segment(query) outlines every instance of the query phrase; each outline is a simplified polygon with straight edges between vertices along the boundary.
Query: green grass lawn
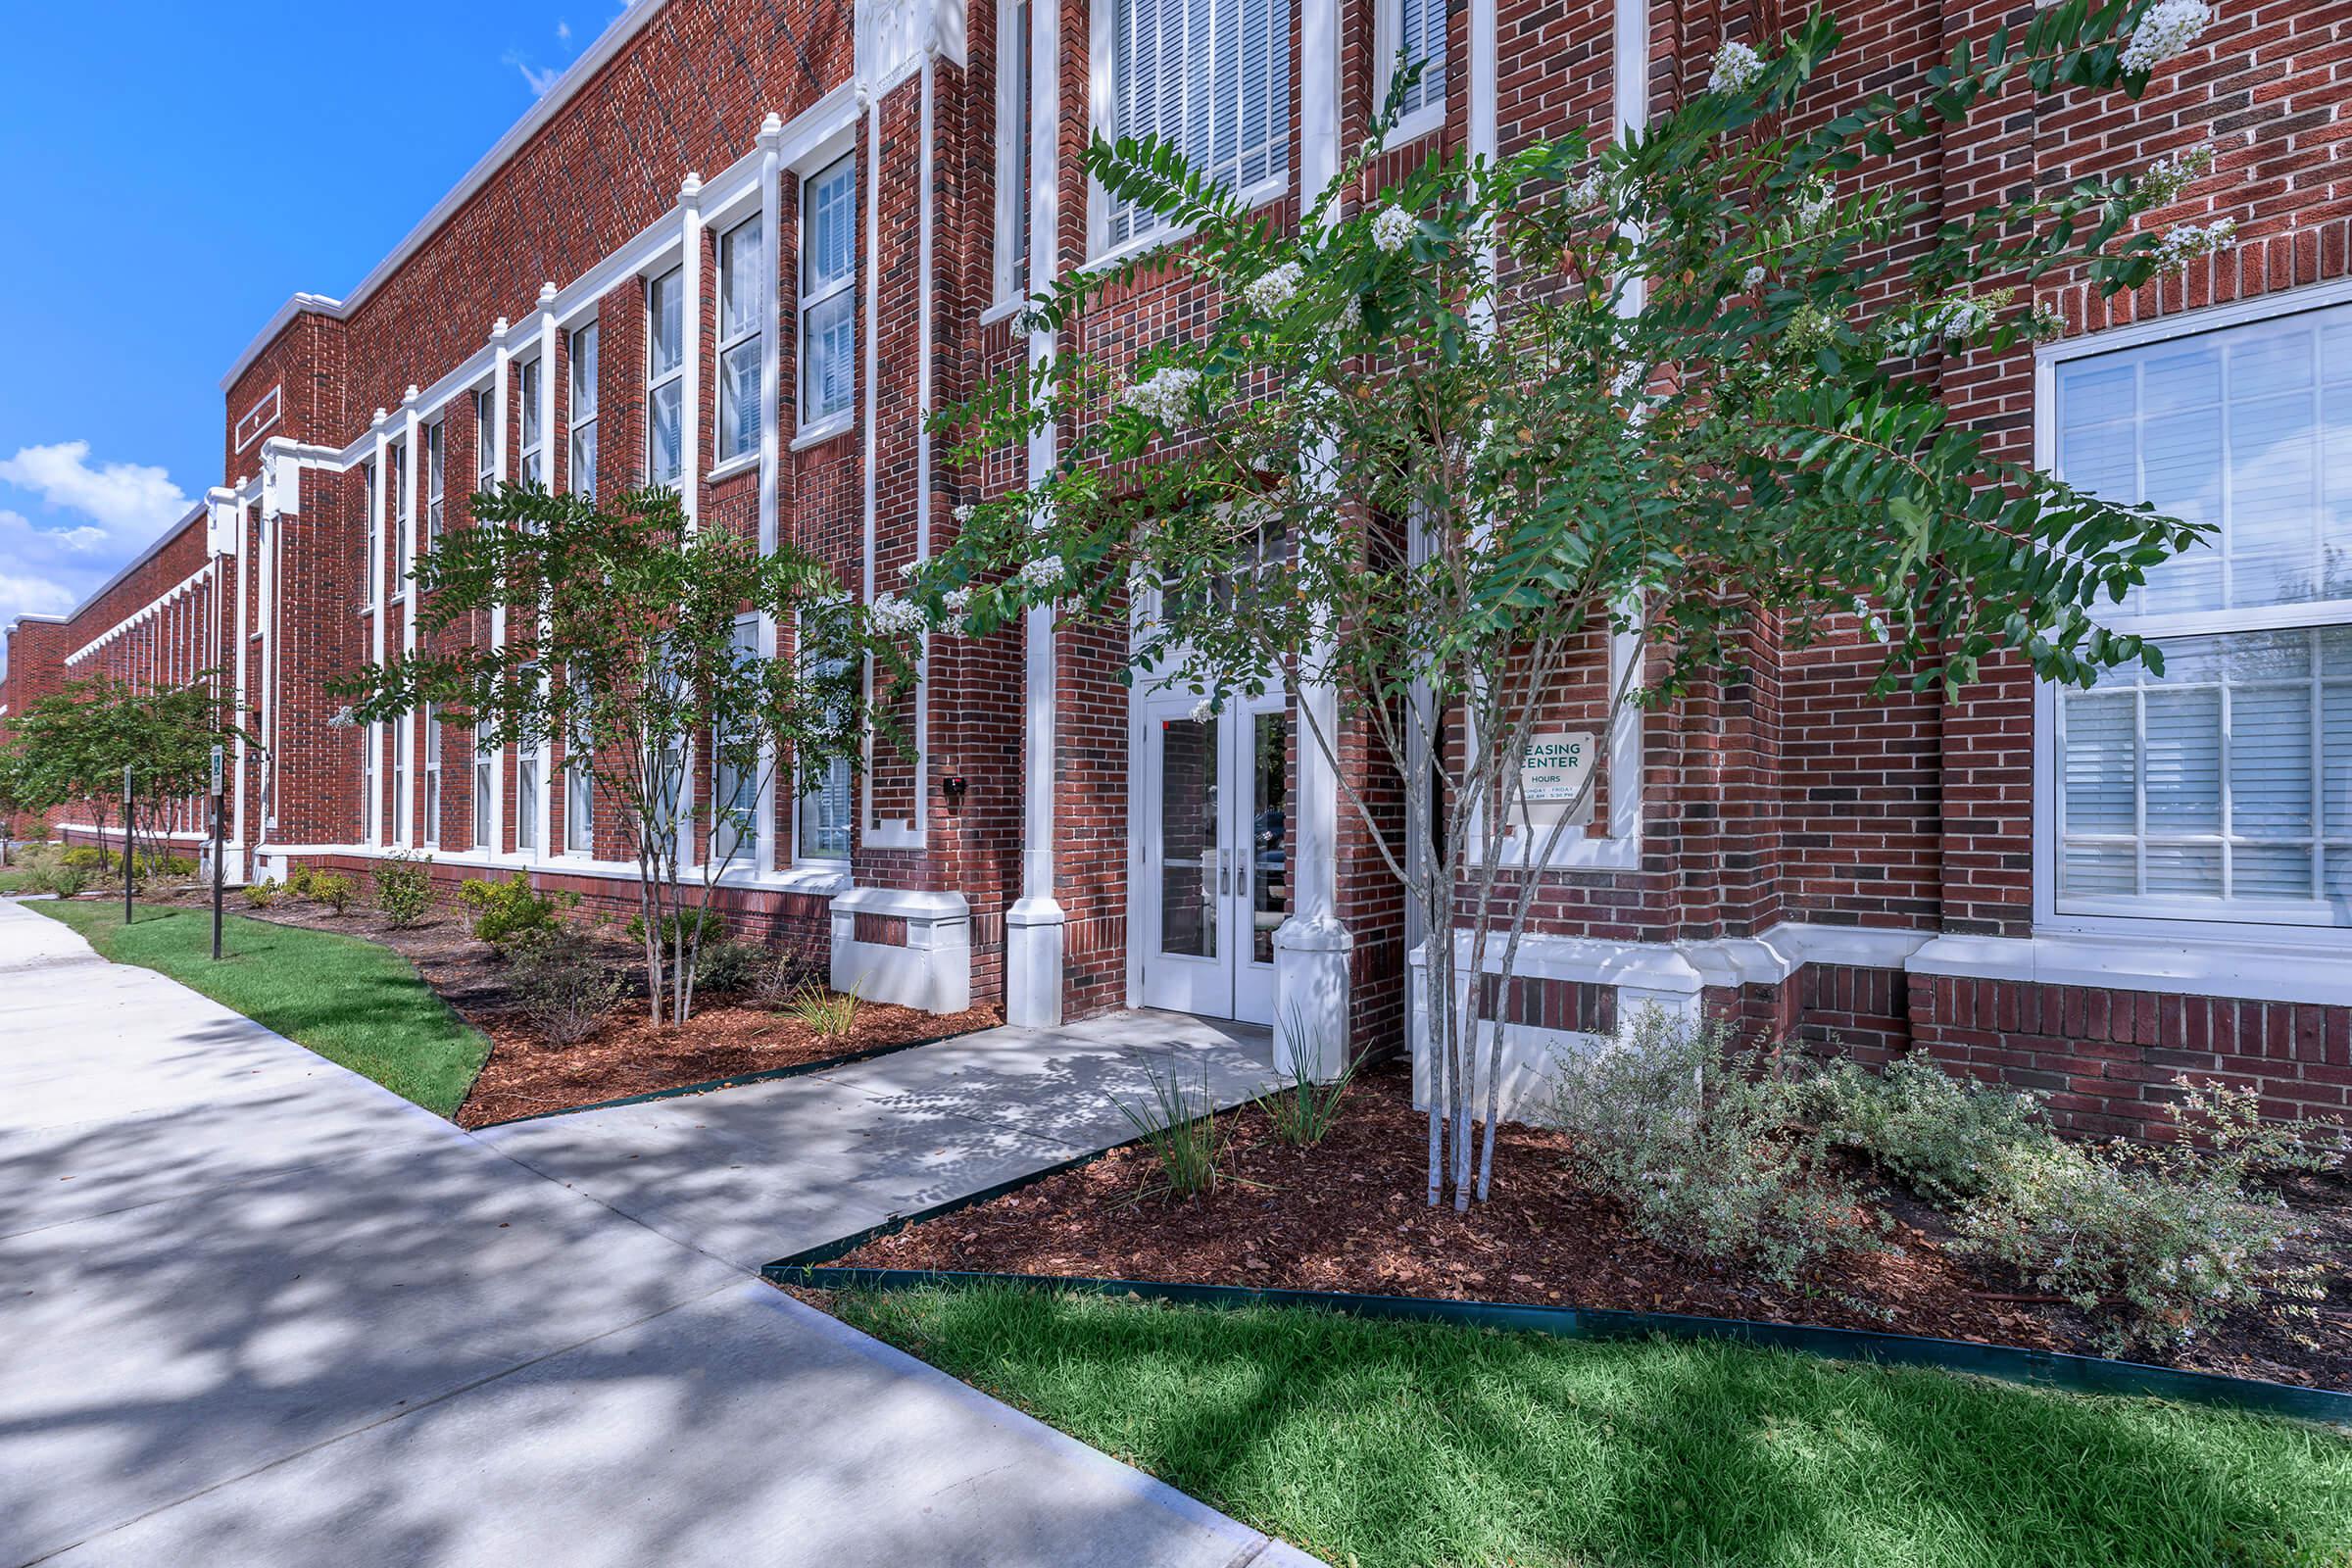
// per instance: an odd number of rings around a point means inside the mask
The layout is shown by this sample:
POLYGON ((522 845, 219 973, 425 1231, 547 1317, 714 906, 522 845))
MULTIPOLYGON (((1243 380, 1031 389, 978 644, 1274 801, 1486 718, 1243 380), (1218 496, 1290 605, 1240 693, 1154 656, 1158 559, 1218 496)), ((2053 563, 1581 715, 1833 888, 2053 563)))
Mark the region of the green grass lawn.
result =
POLYGON ((34 891, 34 873, 21 867, 13 865, 0 869, 0 895, 5 895, 34 891))
POLYGON ((26 905, 74 928, 109 959, 158 970, 440 1115, 454 1114, 489 1052, 489 1043, 429 989, 405 956, 365 940, 229 916, 224 921, 222 961, 212 962, 210 911, 143 906, 125 929, 118 900, 37 901, 26 905))
POLYGON ((2064 1396, 1924 1370, 1874 1367, 1710 1343, 1572 1341, 1279 1308, 1221 1311, 997 1288, 839 1295, 841 1317, 1257 1527, 1337 1562, 1378 1568, 1485 1565, 2046 1568, 2166 1564, 2186 1568, 2343 1568, 2352 1554, 2352 1441, 2318 1427, 2156 1401, 2064 1396))

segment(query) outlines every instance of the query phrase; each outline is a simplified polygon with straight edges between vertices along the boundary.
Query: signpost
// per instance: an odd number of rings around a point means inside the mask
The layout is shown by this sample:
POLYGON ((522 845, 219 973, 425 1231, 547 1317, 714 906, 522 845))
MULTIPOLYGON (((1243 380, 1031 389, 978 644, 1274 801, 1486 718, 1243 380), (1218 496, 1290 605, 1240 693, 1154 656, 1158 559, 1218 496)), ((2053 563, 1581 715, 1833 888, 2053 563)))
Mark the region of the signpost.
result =
POLYGON ((223 748, 216 743, 211 750, 210 781, 213 814, 213 847, 212 861, 213 906, 212 959, 220 962, 222 950, 223 859, 223 748))
POLYGON ((124 887, 123 921, 125 927, 133 921, 133 853, 134 841, 133 808, 133 764, 125 763, 123 770, 123 787, 122 798, 124 842, 122 870, 124 887))

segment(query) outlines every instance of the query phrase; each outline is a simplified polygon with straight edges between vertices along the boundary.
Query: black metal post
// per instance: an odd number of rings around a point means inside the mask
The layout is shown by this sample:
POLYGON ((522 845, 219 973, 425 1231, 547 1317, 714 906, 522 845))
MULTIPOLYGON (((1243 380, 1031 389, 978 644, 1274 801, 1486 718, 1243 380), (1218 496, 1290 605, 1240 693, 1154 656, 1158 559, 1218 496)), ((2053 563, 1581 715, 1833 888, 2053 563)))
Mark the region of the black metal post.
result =
POLYGON ((124 851, 122 871, 124 884, 123 921, 126 927, 133 920, 133 813, 134 798, 132 765, 125 764, 123 778, 124 851))
POLYGON ((221 771, 222 748, 214 746, 212 760, 213 849, 213 907, 212 959, 217 962, 222 957, 222 943, 224 813, 221 771))

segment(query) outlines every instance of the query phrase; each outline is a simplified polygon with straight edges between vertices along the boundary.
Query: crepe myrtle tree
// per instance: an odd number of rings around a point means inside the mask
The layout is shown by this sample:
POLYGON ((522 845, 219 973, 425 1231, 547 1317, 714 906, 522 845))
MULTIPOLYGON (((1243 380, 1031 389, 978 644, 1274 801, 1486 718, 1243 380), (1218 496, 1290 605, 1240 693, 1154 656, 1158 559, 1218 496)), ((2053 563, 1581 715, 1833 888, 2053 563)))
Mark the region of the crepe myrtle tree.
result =
POLYGON ((351 722, 376 722, 429 706, 443 718, 473 727, 476 746, 535 752, 561 738, 569 766, 589 775, 592 799, 611 805, 636 869, 652 1022, 682 1022, 692 1015, 697 960, 716 883, 745 848, 770 785, 784 769, 815 770, 841 759, 860 768, 870 725, 877 744, 902 744, 890 719, 893 696, 913 676, 908 647, 921 621, 896 601, 871 609, 851 599, 827 564, 788 544, 766 553, 726 528, 694 528, 674 492, 655 488, 619 496, 604 511, 589 499, 508 483, 474 498, 475 527, 445 533, 415 569, 421 599, 419 651, 362 670, 345 685, 351 722), (509 644, 435 646, 444 630, 500 608, 508 612, 509 644), (764 653, 748 630, 768 616, 790 651, 764 653))
POLYGON ((217 671, 205 671, 183 683, 144 686, 102 675, 76 680, 32 702, 22 714, 13 716, 0 751, 0 800, 39 813, 77 804, 88 809, 102 849, 129 768, 134 790, 124 836, 147 841, 140 858, 159 868, 168 856, 167 838, 173 809, 208 789, 212 748, 232 744, 241 732, 217 671))
POLYGON ((1503 1019, 1533 901, 1524 894, 1592 799, 1596 768, 1560 808, 1531 811, 1521 763, 1570 703, 1602 758, 1630 714, 1737 674, 1759 634, 1796 647, 1860 626, 1882 654, 1877 688, 1959 691, 1998 655, 2073 684, 2158 650, 2101 628, 2093 614, 2196 537, 2182 521, 2096 498, 1992 453, 1941 399, 1936 356, 2014 350, 2057 328, 2025 307, 2033 280, 2064 267, 2110 294, 2230 240, 2227 224, 2142 233, 2134 220, 2209 167, 2198 155, 2008 197, 1954 219, 1886 176, 1927 138, 1993 99, 2133 95, 2208 20, 2198 0, 2066 1, 1959 44, 1909 95, 1836 100, 1818 83, 1841 45, 1837 18, 1823 11, 1764 49, 1724 42, 1708 86, 1639 133, 1612 141, 1572 134, 1498 158, 1433 155, 1363 205, 1347 207, 1399 104, 1286 232, 1153 139, 1093 143, 1086 169, 1109 192, 1192 231, 1188 243, 1059 283, 1026 308, 1063 352, 990 384, 944 417, 968 465, 1055 426, 1058 462, 1043 482, 958 511, 959 536, 915 575, 911 594, 936 627, 982 636, 1039 605, 1127 627, 1125 677, 1200 687, 1209 710, 1274 689, 1287 694, 1388 866, 1457 940, 1429 943, 1429 1200, 1484 1198, 1491 1180, 1503 1019), (1144 268, 1171 267, 1220 284, 1225 303, 1191 336, 1157 343, 1123 369, 1068 348, 1090 309, 1144 268), (1401 786, 1373 792, 1337 764, 1343 737, 1305 697, 1318 692, 1401 786), (1497 992, 1493 1007, 1454 1004, 1462 969, 1497 992), (1473 1178, 1473 1115, 1485 1125, 1473 1178))

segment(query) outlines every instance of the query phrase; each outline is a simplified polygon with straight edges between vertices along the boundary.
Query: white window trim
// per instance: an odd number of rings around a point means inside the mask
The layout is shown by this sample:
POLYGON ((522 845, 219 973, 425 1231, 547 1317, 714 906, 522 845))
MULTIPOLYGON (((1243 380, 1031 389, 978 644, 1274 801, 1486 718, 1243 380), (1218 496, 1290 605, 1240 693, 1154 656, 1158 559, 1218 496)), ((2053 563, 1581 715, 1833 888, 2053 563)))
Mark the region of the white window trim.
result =
MULTIPOLYGON (((1402 46, 1402 0, 1375 0, 1375 84, 1370 110, 1375 116, 1386 103, 1396 73, 1396 60, 1402 46)), ((1383 146, 1392 151, 1444 128, 1453 73, 1453 61, 1448 57, 1446 88, 1436 99, 1402 116, 1383 146)))
POLYGON ((424 787, 422 795, 422 819, 419 837, 423 848, 439 849, 443 775, 442 760, 442 724, 433 705, 427 704, 423 709, 425 745, 422 768, 424 787))
MULTIPOLYGON (((1099 180, 1088 177, 1086 260, 1079 270, 1106 270, 1130 259, 1186 239, 1195 231, 1192 224, 1161 224, 1113 245, 1108 240, 1108 196, 1099 180)), ((1112 0, 1091 0, 1089 33, 1089 128, 1108 141, 1116 138, 1115 23, 1112 0)), ((1286 150, 1286 169, 1234 193, 1247 208, 1254 208, 1289 195, 1298 172, 1286 150)), ((1289 68, 1280 79, 1287 85, 1299 68, 1296 12, 1288 34, 1289 68)), ((1295 140, 1300 127, 1293 122, 1286 135, 1295 140)))
POLYGON ((395 549, 392 578, 394 597, 406 597, 407 575, 414 559, 416 543, 416 500, 410 480, 411 469, 405 443, 394 439, 386 448, 394 526, 392 531, 395 549))
POLYGON ((1022 4, 1043 3, 1039 0, 1001 0, 997 11, 996 186, 992 305, 981 318, 983 324, 1012 313, 1022 303, 1027 267, 1026 197, 1027 171, 1031 161, 1029 113, 1023 101, 1031 51, 1028 29, 1014 25, 1022 4))
MULTIPOLYGON (((2291 940, 2297 947, 2333 952, 2352 951, 2352 926, 2328 927, 2265 916, 2259 909, 2229 919, 2214 918, 2210 902, 2136 898, 2137 913, 2058 911, 2057 888, 2060 769, 2056 746, 2059 689, 2052 681, 2034 682, 2031 787, 2031 908, 2035 936, 2152 939, 2193 946, 2219 944, 2222 955, 2250 943, 2291 940)), ((2042 345, 2035 353, 2034 387, 2034 465, 2046 472, 2055 459, 2056 369, 2063 364, 2175 339, 2218 332, 2352 303, 2352 278, 2209 307, 2042 345)), ((2125 628, 2150 638, 2244 632, 2352 621, 2352 601, 2339 600, 2230 611, 2130 617, 2125 628)))
POLYGON ((365 616, 372 614, 375 582, 378 570, 378 558, 382 543, 382 519, 380 515, 380 492, 375 480, 375 465, 371 459, 360 466, 362 487, 367 498, 365 506, 366 519, 364 546, 364 567, 359 614, 365 616))
POLYGON ((278 423, 282 414, 282 382, 260 396, 246 413, 238 419, 235 429, 236 451, 241 454, 265 433, 278 423))
POLYGON ((474 389, 470 395, 475 418, 475 486, 478 492, 494 488, 498 467, 497 434, 495 412, 495 392, 493 387, 485 385, 474 389))
MULTIPOLYGON (((746 446, 732 454, 726 450, 727 427, 723 416, 726 394, 726 366, 729 354, 745 345, 758 345, 763 340, 765 310, 755 309, 749 313, 750 326, 731 335, 726 335, 726 311, 732 274, 728 267, 730 245, 749 227, 761 224, 762 215, 756 210, 718 235, 715 257, 717 270, 715 312, 716 340, 712 364, 714 372, 712 466, 705 476, 708 481, 757 464, 769 414, 760 397, 760 423, 746 446)), ((762 230, 760 241, 762 254, 757 275, 773 285, 774 271, 765 255, 772 238, 762 230)))
POLYGON ((519 482, 530 482, 534 458, 540 461, 537 482, 545 485, 548 475, 546 454, 549 433, 546 427, 543 407, 548 369, 541 355, 535 353, 528 356, 517 356, 513 364, 518 410, 517 426, 517 477, 519 482), (540 426, 534 433, 534 422, 540 426))
MULTIPOLYGON (((665 371, 656 372, 653 359, 657 338, 656 289, 675 277, 682 292, 684 285, 683 261, 646 278, 642 293, 646 322, 644 375, 646 395, 645 417, 645 473, 649 484, 675 485, 684 478, 686 448, 691 436, 681 430, 679 472, 659 478, 655 473, 657 393, 670 384, 682 383, 687 361, 682 351, 676 364, 665 371)), ((680 418, 684 417, 683 389, 681 384, 680 418)), ((691 302, 681 300, 682 314, 691 302)))
POLYGON ((585 382, 594 390, 588 410, 583 414, 580 405, 579 344, 587 333, 597 334, 597 365, 601 375, 602 352, 600 321, 593 318, 570 329, 564 340, 567 369, 566 429, 567 435, 566 483, 568 494, 594 500, 599 485, 595 468, 601 465, 601 449, 596 463, 591 463, 587 488, 582 490, 579 470, 580 442, 583 436, 596 437, 601 410, 601 390, 594 375, 585 382))
POLYGON ((444 530, 446 518, 446 418, 439 416, 424 426, 426 484, 426 536, 428 541, 438 541, 444 530))
MULTIPOLYGON (((799 428, 793 446, 795 450, 853 425, 857 403, 854 374, 852 396, 843 408, 812 418, 809 413, 810 366, 808 319, 813 309, 857 287, 860 259, 858 232, 863 199, 859 192, 854 152, 835 159, 802 178, 799 189, 798 251, 795 261, 796 337, 799 365, 796 376, 796 422, 799 428), (852 241, 850 266, 836 277, 813 291, 809 290, 807 258, 810 249, 812 199, 817 183, 847 165, 853 201, 850 218, 852 241)), ((851 356, 855 372, 855 337, 851 356)))

